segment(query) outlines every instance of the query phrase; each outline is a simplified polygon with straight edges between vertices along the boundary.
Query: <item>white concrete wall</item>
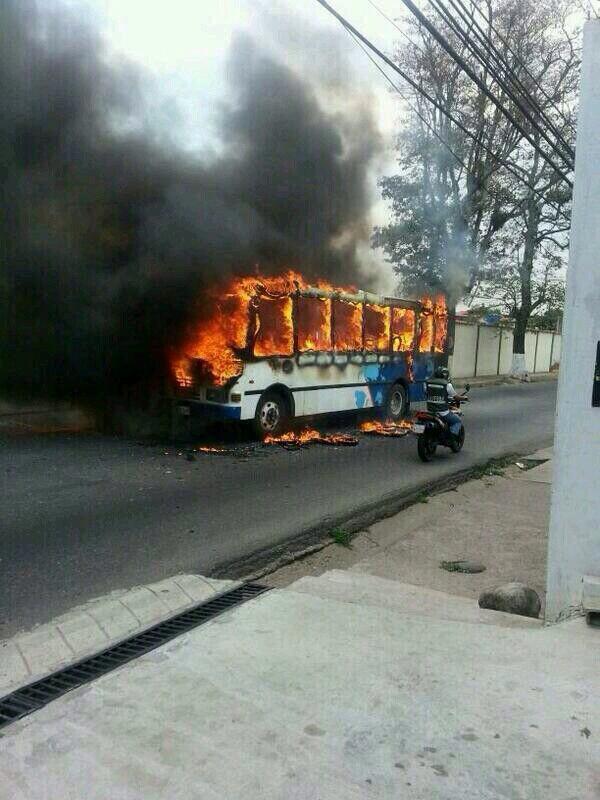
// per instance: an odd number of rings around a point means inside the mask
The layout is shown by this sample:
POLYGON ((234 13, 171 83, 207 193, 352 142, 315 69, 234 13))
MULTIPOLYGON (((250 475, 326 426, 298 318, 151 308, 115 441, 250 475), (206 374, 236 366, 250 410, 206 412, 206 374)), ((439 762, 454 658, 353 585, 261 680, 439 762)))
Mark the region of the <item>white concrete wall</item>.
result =
POLYGON ((525 361, 527 372, 534 373, 534 365, 536 341, 536 333, 527 331, 525 338, 525 361))
POLYGON ((502 328, 502 336, 500 360, 500 367, 499 374, 504 375, 509 374, 511 369, 512 363, 513 335, 512 329, 502 328))
POLYGON ((555 335, 554 342, 552 352, 552 361, 551 368, 555 365, 560 363, 562 344, 562 340, 560 335, 555 335))
POLYGON ((550 370, 550 354, 552 346, 552 340, 553 334, 548 332, 540 331, 538 335, 538 341, 536 361, 534 372, 546 372, 550 370))
POLYGON ((475 363, 475 359, 477 336, 477 326, 457 323, 455 327, 455 336, 454 351, 451 363, 451 372, 454 377, 472 377, 475 363))
MULTIPOLYGON (((455 327, 455 338, 454 353, 450 361, 451 374, 457 378, 481 376, 506 375, 510 373, 512 362, 513 332, 511 328, 468 323, 457 321, 455 327)), ((527 369, 533 373, 537 338, 538 344, 537 361, 534 372, 548 372, 550 368, 550 352, 552 348, 552 363, 559 363, 561 350, 560 343, 561 335, 543 331, 528 331, 526 335, 526 359, 527 369), (552 337, 555 343, 552 347, 552 337)))
POLYGON ((600 106, 600 21, 593 20, 585 24, 581 90, 577 138, 573 209, 563 331, 563 357, 559 381, 555 433, 554 470, 549 538, 546 610, 547 621, 557 621, 577 611, 581 605, 582 575, 600 576, 600 409, 591 406, 596 349, 600 336, 600 106))
POLYGON ((477 362, 477 376, 490 376, 498 374, 498 354, 500 341, 499 340, 499 328, 487 326, 480 326, 479 342, 479 346, 477 362))

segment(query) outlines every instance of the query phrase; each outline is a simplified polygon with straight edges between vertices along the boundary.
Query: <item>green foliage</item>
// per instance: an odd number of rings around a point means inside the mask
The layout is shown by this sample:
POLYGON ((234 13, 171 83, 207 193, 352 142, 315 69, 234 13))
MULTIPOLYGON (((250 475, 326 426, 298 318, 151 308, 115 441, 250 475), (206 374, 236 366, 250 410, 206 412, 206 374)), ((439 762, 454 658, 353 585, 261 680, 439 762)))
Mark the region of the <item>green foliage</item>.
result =
POLYGON ((351 533, 344 530, 340 528, 335 528, 329 533, 334 542, 337 544, 347 548, 351 548, 351 543, 353 536, 351 533))

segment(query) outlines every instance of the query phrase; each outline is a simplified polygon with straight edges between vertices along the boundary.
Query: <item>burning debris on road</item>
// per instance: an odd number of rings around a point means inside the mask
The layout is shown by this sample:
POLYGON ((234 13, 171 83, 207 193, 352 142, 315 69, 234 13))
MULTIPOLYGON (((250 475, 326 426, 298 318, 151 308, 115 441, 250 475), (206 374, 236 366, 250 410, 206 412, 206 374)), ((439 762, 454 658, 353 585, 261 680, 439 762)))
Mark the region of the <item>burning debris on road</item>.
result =
POLYGON ((410 420, 403 420, 396 422, 385 422, 373 420, 365 421, 359 425, 360 432, 367 435, 390 437, 401 437, 406 435, 410 431, 412 424, 410 420))
POLYGON ((317 444, 337 446, 354 446, 358 445, 358 439, 354 435, 342 433, 334 433, 328 434, 322 433, 314 429, 307 429, 297 432, 291 431, 278 436, 266 436, 264 439, 264 444, 269 445, 279 445, 287 449, 295 449, 312 444, 317 444))
POLYGON ((373 420, 366 420, 360 423, 357 430, 352 433, 338 431, 327 433, 310 427, 300 430, 291 430, 278 436, 268 435, 260 442, 224 444, 199 444, 176 454, 181 457, 185 456, 187 461, 196 461, 196 455, 211 455, 228 456, 236 458, 242 456, 246 457, 263 455, 267 449, 276 446, 292 451, 302 449, 311 445, 323 445, 335 447, 353 447, 360 443, 360 435, 377 436, 389 438, 399 438, 405 436, 411 428, 411 420, 404 419, 397 422, 373 420))

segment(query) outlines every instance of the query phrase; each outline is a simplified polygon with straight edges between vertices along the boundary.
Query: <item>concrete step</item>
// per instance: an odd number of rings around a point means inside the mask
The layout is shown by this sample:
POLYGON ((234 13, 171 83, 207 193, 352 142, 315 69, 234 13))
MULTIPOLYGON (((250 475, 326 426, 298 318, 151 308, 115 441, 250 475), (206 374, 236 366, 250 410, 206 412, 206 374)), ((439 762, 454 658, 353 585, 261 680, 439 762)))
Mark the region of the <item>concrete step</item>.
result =
POLYGON ((480 609, 475 600, 401 582, 394 581, 359 572, 338 570, 331 570, 318 577, 305 576, 287 587, 286 591, 299 592, 326 599, 372 607, 384 608, 403 614, 444 620, 509 628, 529 629, 542 627, 543 621, 495 611, 480 609))
MULTIPOLYGON (((598 734, 597 655, 592 641, 557 646, 544 630, 517 630, 399 614, 396 610, 327 599, 288 589, 273 591, 67 695, 8 728, 0 746, 0 800, 105 800, 226 799, 365 800, 507 800, 597 800, 598 734)), ((316 583, 336 586, 330 577, 316 583)))

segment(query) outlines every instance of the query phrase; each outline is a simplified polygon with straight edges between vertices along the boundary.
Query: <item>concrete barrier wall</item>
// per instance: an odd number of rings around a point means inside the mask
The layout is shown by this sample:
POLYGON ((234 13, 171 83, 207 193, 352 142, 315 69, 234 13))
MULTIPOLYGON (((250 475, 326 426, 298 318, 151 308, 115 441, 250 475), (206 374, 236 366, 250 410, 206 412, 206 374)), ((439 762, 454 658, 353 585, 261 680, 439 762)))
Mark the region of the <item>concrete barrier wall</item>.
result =
MULTIPOLYGON (((455 330, 454 352, 450 360, 450 367, 453 376, 457 378, 481 377, 508 374, 512 364, 513 328, 504 326, 495 326, 464 322, 457 320, 455 330)), ((529 372, 538 373, 547 372, 560 363, 561 343, 561 335, 553 332, 531 330, 526 333, 525 348, 526 366, 529 372)))
POLYGON ((535 354, 537 337, 535 333, 527 331, 525 339, 525 362, 527 371, 533 374, 534 370, 535 354))
POLYGON ((500 345, 500 361, 499 374, 504 375, 510 372, 512 365, 513 333, 512 329, 502 328, 502 339, 500 345))
POLYGON ((560 363, 562 345, 562 341, 560 336, 555 336, 552 352, 551 368, 560 363))
POLYGON ((456 324, 455 329, 455 335, 454 354, 452 357, 452 374, 458 377, 469 377, 473 375, 473 369, 477 348, 477 326, 471 325, 456 324))
POLYGON ((498 374, 498 360, 500 329, 496 327, 484 326, 480 326, 479 331, 479 345, 478 349, 476 370, 478 376, 489 376, 498 374))

